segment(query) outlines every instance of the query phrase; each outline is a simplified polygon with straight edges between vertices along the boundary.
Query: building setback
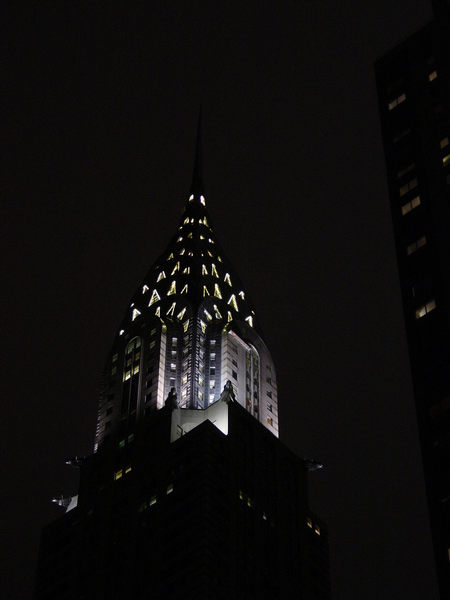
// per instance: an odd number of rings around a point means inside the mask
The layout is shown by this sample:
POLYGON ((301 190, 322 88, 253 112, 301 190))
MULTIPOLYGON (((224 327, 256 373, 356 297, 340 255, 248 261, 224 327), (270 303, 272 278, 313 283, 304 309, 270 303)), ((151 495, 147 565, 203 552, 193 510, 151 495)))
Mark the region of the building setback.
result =
POLYGON ((450 210, 450 47, 449 4, 446 0, 434 3, 435 19, 376 62, 376 78, 392 218, 411 370, 438 580, 442 599, 450 597, 450 350, 449 270, 450 210))
POLYGON ((67 511, 60 519, 46 527, 42 535, 35 596, 36 600, 65 599, 169 599, 212 598, 329 599, 327 527, 307 508, 307 473, 321 465, 298 458, 278 440, 278 406, 276 376, 273 360, 261 334, 257 317, 239 278, 225 256, 211 226, 201 174, 199 125, 192 185, 178 231, 133 296, 107 359, 99 406, 94 455, 67 461, 80 470, 79 494, 55 500, 67 511))

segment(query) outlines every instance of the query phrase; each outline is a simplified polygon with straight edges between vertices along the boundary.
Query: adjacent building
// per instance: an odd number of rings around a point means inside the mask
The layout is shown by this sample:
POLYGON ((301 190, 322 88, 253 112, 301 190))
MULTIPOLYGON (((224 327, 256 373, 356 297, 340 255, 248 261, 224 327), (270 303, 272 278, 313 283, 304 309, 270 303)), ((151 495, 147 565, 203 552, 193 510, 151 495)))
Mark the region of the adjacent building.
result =
POLYGON ((392 217, 412 378, 422 454, 433 542, 441 597, 450 599, 450 322, 449 298, 450 278, 449 248, 450 236, 450 53, 449 1, 434 2, 435 19, 376 62, 376 77, 392 217))
POLYGON ((226 599, 329 599, 327 527, 307 508, 307 474, 319 464, 298 458, 279 441, 277 382, 274 364, 262 336, 257 316, 241 281, 227 259, 212 228, 201 175, 200 142, 198 138, 193 180, 180 224, 167 249, 155 263, 132 298, 107 359, 98 415, 94 455, 67 461, 81 471, 78 495, 55 499, 67 512, 43 531, 35 596, 36 600, 65 599, 226 599))

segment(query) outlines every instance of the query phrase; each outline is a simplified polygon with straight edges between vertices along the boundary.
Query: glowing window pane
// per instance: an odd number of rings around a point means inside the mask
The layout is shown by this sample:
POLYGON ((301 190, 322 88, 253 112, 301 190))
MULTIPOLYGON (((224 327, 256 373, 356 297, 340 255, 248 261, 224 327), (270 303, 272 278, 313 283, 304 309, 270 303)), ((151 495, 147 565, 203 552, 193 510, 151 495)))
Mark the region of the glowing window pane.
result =
POLYGON ((141 313, 138 309, 134 308, 136 309, 133 309, 132 316, 132 321, 134 321, 141 313))
POLYGON ((181 294, 186 294, 188 291, 188 284, 185 284, 182 289, 181 292, 181 294))
POLYGON ((174 258, 174 257, 173 253, 171 253, 168 258, 167 261, 169 261, 174 258))
POLYGON ((183 224, 185 224, 189 223, 189 219, 187 216, 183 222, 183 224))
POLYGON ((238 311, 238 307, 235 295, 233 294, 232 294, 227 303, 233 307, 235 311, 238 311))
POLYGON ((129 474, 127 473, 131 472, 132 468, 131 466, 127 466, 125 470, 125 474, 129 474))
POLYGON ((166 494, 168 495, 172 493, 174 489, 174 485, 173 484, 169 484, 167 487, 166 494))
POLYGON ((253 317, 251 316, 249 316, 245 318, 245 322, 246 320, 252 328, 253 326, 253 317))
POLYGON ((200 323, 201 329, 203 334, 204 333, 205 335, 206 331, 206 327, 207 327, 206 323, 201 320, 200 323))
POLYGON ((160 317, 161 315, 161 308, 160 306, 158 307, 157 308, 155 312, 155 316, 160 317))
POLYGON ((231 279, 229 273, 226 273, 225 278, 224 276, 224 281, 230 286, 232 286, 231 279))
POLYGON ((200 240, 204 240, 206 238, 202 235, 200 235, 200 240))
POLYGON ((177 242, 180 242, 184 239, 183 238, 181 235, 179 238, 178 236, 177 242))
POLYGON ((123 470, 121 469, 117 471, 114 474, 114 480, 117 480, 121 478, 123 474, 123 470))
POLYGON ((217 260, 220 262, 222 262, 222 258, 219 256, 218 255, 217 260))
POLYGON ((144 285, 142 291, 143 294, 147 292, 149 289, 150 288, 146 285, 144 285))
POLYGON ((222 299, 222 296, 218 284, 214 284, 214 296, 220 299, 222 299))
POLYGON ((149 304, 149 306, 153 306, 152 305, 160 300, 160 297, 156 289, 154 289, 151 296, 149 304))
POLYGON ((166 313, 167 316, 173 316, 176 305, 176 303, 174 302, 166 313))
POLYGON ((158 282, 163 279, 166 278, 165 272, 164 271, 160 271, 162 272, 158 275, 157 282, 158 282))
POLYGON ((449 139, 450 138, 446 137, 442 139, 441 138, 440 144, 440 148, 442 149, 449 145, 449 139))
POLYGON ((190 239, 192 239, 193 236, 192 232, 190 232, 187 237, 190 239))
POLYGON ((211 314, 210 314, 205 308, 204 313, 208 321, 211 321, 213 318, 211 314))
POLYGON ((189 324, 189 319, 187 319, 183 324, 183 330, 185 334, 188 330, 189 324))
POLYGON ((227 314, 227 322, 231 322, 232 320, 232 315, 230 311, 228 311, 227 314))
POLYGON ((171 285, 167 294, 168 296, 176 294, 176 280, 172 281, 171 285))
POLYGON ((202 275, 208 275, 208 272, 206 267, 203 263, 202 268, 202 275))
POLYGON ((212 264, 211 267, 211 274, 217 278, 219 278, 219 276, 216 268, 214 264, 212 264))
POLYGON ((212 258, 213 258, 213 255, 211 251, 209 250, 207 250, 207 254, 212 258))
POLYGON ((179 255, 184 255, 185 251, 185 250, 186 249, 182 248, 179 253, 179 255))
POLYGON ((178 260, 172 272, 171 271, 171 275, 174 275, 180 268, 180 263, 178 260))
POLYGON ((443 166, 448 166, 446 165, 450 164, 450 154, 449 154, 444 157, 443 158, 442 160, 443 166))
POLYGON ((240 290, 239 295, 242 299, 245 299, 245 295, 243 291, 241 291, 240 290))
POLYGON ((437 71, 435 70, 430 73, 429 73, 428 77, 429 83, 437 78, 437 71))
POLYGON ((186 267, 185 269, 184 267, 183 274, 190 274, 190 267, 186 267))
POLYGON ((217 306, 218 305, 214 305, 214 309, 216 318, 221 319, 222 319, 222 316, 217 306))
POLYGON ((206 286, 203 286, 203 297, 208 296, 210 295, 208 290, 206 286))
POLYGON ((177 315, 177 319, 181 320, 183 318, 186 311, 186 307, 182 309, 177 315))
POLYGON ((201 204, 205 206, 206 204, 205 199, 203 195, 202 196, 201 194, 200 199, 201 204))

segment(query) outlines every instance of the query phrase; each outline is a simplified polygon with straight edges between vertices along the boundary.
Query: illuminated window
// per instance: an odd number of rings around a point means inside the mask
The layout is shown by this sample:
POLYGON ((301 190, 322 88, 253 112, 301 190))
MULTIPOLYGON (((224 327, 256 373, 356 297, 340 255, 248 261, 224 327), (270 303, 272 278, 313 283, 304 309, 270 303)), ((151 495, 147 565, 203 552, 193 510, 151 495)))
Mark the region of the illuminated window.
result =
POLYGON ((440 148, 442 149, 449 145, 449 139, 450 138, 446 137, 440 140, 440 148))
POLYGON ((189 238, 187 239, 192 239, 193 237, 193 236, 192 232, 190 232, 187 237, 189 238))
POLYGON ((233 294, 232 294, 227 303, 233 307, 235 311, 238 311, 238 307, 235 295, 233 294))
POLYGON ((217 319, 222 319, 222 316, 217 306, 218 305, 214 305, 214 309, 215 315, 217 319))
POLYGON ((217 260, 222 263, 223 262, 221 257, 219 256, 217 256, 217 260))
POLYGON ((119 332, 119 336, 122 336, 124 334, 124 330, 122 328, 119 332))
POLYGON ((252 327, 253 327, 253 317, 251 316, 249 316, 245 318, 245 321, 249 323, 248 324, 252 327))
POLYGON ((411 190, 417 187, 418 183, 417 178, 415 178, 411 180, 406 184, 401 187, 400 186, 399 193, 400 197, 404 196, 406 194, 411 190))
POLYGON ((227 311, 227 321, 228 323, 232 321, 233 318, 231 312, 229 311, 227 311))
MULTIPOLYGON (((205 238, 201 233, 200 236, 200 240, 204 240, 205 238)), ((203 252, 202 255, 203 257, 203 252)))
POLYGON ((411 163, 403 169, 399 171, 398 170, 397 177, 399 179, 408 173, 415 169, 415 163, 411 163))
POLYGON ((184 308, 177 314, 177 318, 178 320, 182 320, 182 318, 183 318, 186 311, 186 307, 184 308))
POLYGON ((178 236, 177 242, 180 242, 184 239, 183 238, 181 235, 179 238, 178 236))
POLYGON ((213 318, 211 314, 210 314, 205 308, 204 313, 208 321, 211 321, 213 318))
POLYGON ((450 164, 450 154, 449 154, 442 158, 442 162, 444 167, 450 164))
POLYGON ((189 324, 189 319, 187 319, 183 324, 183 330, 185 334, 188 330, 189 324))
POLYGON ((428 77, 428 81, 431 82, 437 78, 437 71, 435 70, 430 73, 429 73, 428 77))
POLYGON ((211 267, 211 274, 217 278, 219 278, 219 276, 216 268, 214 264, 212 264, 211 267))
POLYGON ((206 267, 203 263, 202 265, 202 275, 208 275, 208 272, 206 267))
POLYGON ((160 300, 160 297, 156 289, 154 289, 151 296, 149 304, 149 306, 153 306, 152 305, 160 300))
POLYGON ((218 284, 214 284, 214 296, 220 299, 222 299, 222 296, 218 284))
POLYGON ((190 267, 186 267, 185 269, 184 267, 183 274, 190 274, 190 267))
POLYGON ((313 527, 312 520, 309 518, 308 517, 306 522, 308 527, 311 528, 313 527))
POLYGON ((200 199, 201 204, 205 206, 206 205, 204 196, 202 195, 201 194, 200 199))
POLYGON ((175 310, 176 304, 174 301, 171 306, 167 312, 166 313, 167 316, 173 316, 175 310))
POLYGON ((421 204, 421 201, 419 196, 417 196, 414 198, 409 202, 405 204, 401 207, 401 211, 403 216, 410 212, 421 204))
POLYGON ((407 249, 407 254, 410 255, 425 245, 426 245, 427 241, 426 236, 422 236, 419 238, 414 242, 408 245, 406 251, 407 249))
POLYGON ((131 472, 132 468, 131 466, 127 466, 125 469, 125 474, 129 474, 127 473, 131 472))
POLYGON ((173 295, 176 294, 176 280, 172 281, 171 285, 167 294, 167 296, 173 295))
POLYGON ((174 486, 173 484, 169 484, 167 487, 166 493, 167 495, 171 494, 174 490, 174 486))
POLYGON ((178 260, 174 268, 171 273, 171 275, 174 275, 180 268, 180 263, 178 260))
POLYGON ((146 285, 144 285, 142 291, 143 294, 147 292, 149 289, 150 288, 146 285))
POLYGON ((208 227, 209 226, 206 216, 203 218, 203 224, 208 227))
POLYGON ((238 295, 243 299, 245 299, 245 295, 244 291, 240 291, 238 295))
POLYGON ((156 311, 155 312, 155 316, 156 316, 160 317, 161 315, 161 307, 157 307, 156 311))
POLYGON ((186 217, 183 222, 183 224, 185 224, 189 223, 189 219, 190 218, 186 217))
POLYGON ((116 481, 121 478, 122 478, 123 474, 123 470, 121 469, 114 473, 114 480, 116 481))
POLYGON ((210 238, 208 238, 208 242, 211 244, 214 244, 214 241, 210 238))
POLYGON ((133 309, 132 316, 132 321, 134 321, 141 313, 138 309, 134 308, 136 309, 133 309))
POLYGON ((155 504, 156 504, 157 500, 157 498, 155 494, 154 496, 152 496, 149 502, 149 506, 151 506, 155 504))
POLYGON ((186 294, 188 291, 188 284, 185 284, 182 289, 181 292, 181 294, 186 294))
POLYGON ((434 299, 432 299, 425 304, 419 307, 415 310, 415 319, 419 319, 423 317, 432 311, 436 308, 436 303, 434 299))
POLYGON ((224 281, 230 286, 232 286, 231 279, 229 273, 226 273, 225 278, 224 276, 224 281))
POLYGON ((158 276, 157 281, 158 282, 163 279, 166 278, 165 272, 163 271, 161 271, 158 276))
POLYGON ((173 253, 171 253, 168 258, 167 261, 169 261, 174 258, 174 257, 173 253))
POLYGON ((210 295, 208 290, 206 286, 203 286, 203 297, 208 296, 210 295))
POLYGON ((200 323, 201 329, 203 334, 207 333, 206 332, 206 327, 207 327, 206 323, 201 320, 200 323))
POLYGON ((239 489, 239 499, 242 500, 244 499, 244 494, 241 489, 240 491, 239 489))
POLYGON ((185 250, 186 249, 182 248, 179 253, 179 255, 184 255, 185 251, 185 250))
POLYGON ((402 94, 388 103, 388 110, 390 111, 394 109, 394 108, 398 106, 406 100, 406 96, 404 92, 403 94, 402 94))
POLYGON ((316 525, 314 529, 314 532, 315 534, 320 536, 321 535, 321 531, 319 527, 316 525))

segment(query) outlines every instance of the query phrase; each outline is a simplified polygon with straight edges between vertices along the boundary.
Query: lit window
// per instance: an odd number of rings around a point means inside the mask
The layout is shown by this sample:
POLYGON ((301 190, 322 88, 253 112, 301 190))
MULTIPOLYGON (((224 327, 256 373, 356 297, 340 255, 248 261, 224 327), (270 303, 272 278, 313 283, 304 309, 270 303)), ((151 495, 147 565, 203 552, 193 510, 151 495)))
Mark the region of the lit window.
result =
POLYGON ((131 466, 127 466, 125 469, 125 474, 129 474, 127 473, 131 472, 132 468, 131 466))
POLYGON ((437 71, 435 70, 430 73, 429 72, 428 78, 429 83, 437 78, 437 71))
POLYGON ((185 251, 185 250, 186 249, 182 248, 179 253, 179 255, 184 255, 185 251))
POLYGON ((431 300, 425 304, 419 307, 415 310, 415 319, 419 319, 423 317, 432 311, 436 308, 436 303, 434 299, 431 300))
POLYGON ((171 253, 168 258, 167 261, 169 261, 174 258, 174 257, 173 253, 171 253))
POLYGON ((215 315, 217 319, 222 319, 222 316, 217 306, 218 305, 214 305, 214 309, 215 315))
POLYGON ((245 321, 249 323, 248 324, 252 327, 253 327, 253 317, 251 316, 249 316, 245 318, 245 321))
POLYGON ((133 309, 132 316, 132 321, 134 321, 141 313, 138 309, 134 308, 136 309, 133 309))
POLYGON ((188 284, 185 284, 182 289, 181 292, 181 294, 186 294, 188 291, 188 284))
POLYGON ((210 314, 205 308, 204 313, 208 321, 211 321, 213 318, 211 314, 210 314))
POLYGON ((440 144, 440 148, 442 149, 449 145, 449 139, 450 138, 446 137, 442 139, 441 138, 440 144))
POLYGON ((187 237, 189 238, 187 239, 192 239, 193 237, 193 236, 192 232, 190 232, 187 237))
POLYGON ((251 498, 249 497, 247 497, 247 505, 248 507, 252 507, 253 506, 253 502, 251 498))
POLYGON ((214 244, 214 241, 210 238, 208 238, 208 242, 211 244, 214 244))
POLYGON ((172 493, 174 489, 174 485, 173 484, 169 484, 167 487, 166 494, 168 495, 172 493))
POLYGON ((202 196, 201 194, 200 199, 201 204, 205 206, 206 202, 205 204, 205 199, 203 195, 202 196))
POLYGON ((222 299, 222 296, 218 284, 214 284, 214 296, 220 299, 222 299))
POLYGON ((189 223, 189 219, 187 216, 183 222, 183 224, 185 224, 189 223))
POLYGON ((167 294, 167 296, 173 295, 176 294, 176 280, 172 281, 171 285, 167 294))
POLYGON ((203 286, 203 297, 208 296, 210 295, 208 290, 206 286, 203 286))
POLYGON ((187 319, 183 324, 183 330, 185 334, 188 330, 189 324, 189 319, 187 319))
POLYGON ((212 264, 211 267, 211 274, 217 278, 219 277, 217 270, 214 264, 212 264))
POLYGON ((165 272, 163 271, 161 271, 158 276, 157 281, 158 282, 166 277, 165 272))
POLYGON ((208 275, 208 272, 206 267, 203 263, 202 265, 202 275, 208 275))
POLYGON ((170 370, 172 371, 176 371, 176 363, 171 363, 170 366, 170 370))
POLYGON ((190 267, 186 267, 183 271, 183 274, 190 274, 190 267))
POLYGON ((150 288, 146 285, 144 285, 142 291, 143 294, 147 292, 149 289, 150 288))
POLYGON ((152 496, 149 502, 149 506, 151 506, 155 504, 156 504, 157 500, 157 498, 155 494, 154 496, 152 496))
POLYGON ((402 216, 403 215, 405 215, 417 207, 421 204, 420 198, 421 197, 417 196, 416 197, 412 199, 412 200, 401 207, 402 216))
POLYGON ((114 480, 116 481, 121 478, 122 478, 123 474, 123 470, 121 469, 114 473, 114 480))
POLYGON ((160 317, 161 315, 161 308, 160 306, 158 307, 157 308, 155 312, 155 316, 160 317))
POLYGON ((174 302, 166 313, 167 316, 173 316, 175 311, 176 303, 174 302))
POLYGON ((200 322, 202 333, 205 334, 206 332, 206 323, 201 320, 200 322))
POLYGON ((213 402, 215 399, 215 395, 214 393, 210 393, 209 398, 210 402, 213 402))
MULTIPOLYGON (((204 240, 205 238, 201 233, 199 237, 200 237, 200 240, 204 240)), ((203 253, 202 254, 203 256, 203 253)))
POLYGON ((419 238, 414 242, 408 245, 406 251, 407 249, 407 254, 410 255, 415 252, 422 247, 427 244, 426 236, 422 236, 419 238))
POLYGON ((411 190, 417 187, 418 183, 417 178, 414 178, 400 188, 399 193, 400 197, 404 196, 406 194, 411 190))
POLYGON ((235 295, 233 294, 232 294, 227 303, 233 307, 235 311, 238 311, 238 307, 235 295))
POLYGON ((231 279, 229 273, 226 273, 225 278, 224 276, 224 281, 230 286, 232 286, 231 279))
POLYGON ((174 275, 180 268, 180 263, 178 260, 172 272, 171 271, 171 275, 174 275))
POLYGON ((177 318, 178 320, 182 320, 182 318, 183 318, 186 311, 186 307, 184 308, 177 314, 177 318))
POLYGON ((217 260, 222 263, 223 262, 221 257, 219 256, 217 256, 217 260))
POLYGON ((394 109, 396 107, 402 103, 406 100, 406 96, 405 93, 401 94, 401 95, 394 99, 389 103, 388 102, 388 107, 389 111, 394 109))
POLYGON ((152 305, 160 300, 160 297, 156 289, 154 289, 151 296, 149 304, 149 306, 153 306, 152 305))
POLYGON ((311 528, 313 527, 312 520, 309 518, 307 518, 307 522, 306 522, 308 527, 311 528))
POLYGON ((240 491, 239 489, 239 499, 242 500, 244 499, 244 494, 241 489, 240 491))
POLYGON ((124 330, 122 328, 119 332, 119 336, 122 336, 124 334, 124 330))
POLYGON ((316 525, 314 529, 314 533, 319 536, 321 535, 321 532, 320 528, 316 525))
POLYGON ((178 236, 177 242, 180 242, 184 239, 183 238, 181 235, 179 238, 178 236))
POLYGON ((229 311, 227 311, 227 321, 228 323, 231 322, 233 317, 232 316, 231 312, 229 311))
POLYGON ((442 158, 442 162, 444 167, 450 164, 450 154, 449 154, 442 158))

